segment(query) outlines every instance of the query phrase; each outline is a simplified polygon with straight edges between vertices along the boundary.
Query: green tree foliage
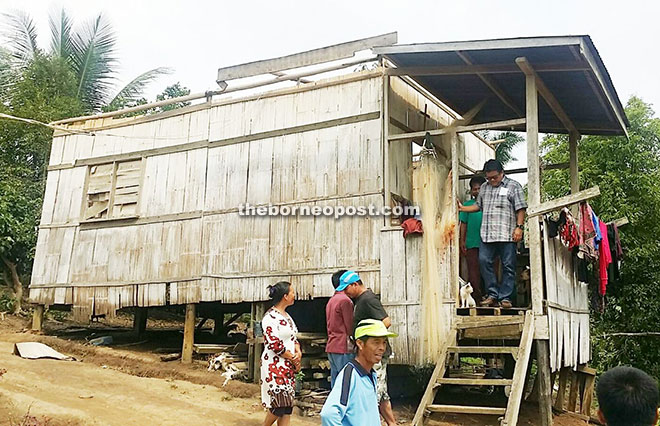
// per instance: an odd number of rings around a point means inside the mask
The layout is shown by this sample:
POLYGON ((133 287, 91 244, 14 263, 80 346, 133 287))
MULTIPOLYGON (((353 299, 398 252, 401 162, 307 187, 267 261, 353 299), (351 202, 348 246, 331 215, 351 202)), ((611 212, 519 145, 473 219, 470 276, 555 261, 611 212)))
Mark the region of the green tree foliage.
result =
MULTIPOLYGON (((37 43, 36 27, 29 16, 21 12, 4 16, 5 24, 3 28, 7 48, 0 48, 0 113, 36 120, 45 123, 98 111, 110 105, 115 109, 147 102, 142 95, 145 88, 159 76, 169 72, 167 68, 158 68, 143 73, 113 95, 118 63, 115 50, 115 34, 110 25, 101 14, 84 26, 74 28, 73 22, 65 12, 50 17, 51 41, 48 51, 40 49, 37 43)), ((23 285, 28 279, 32 266, 41 211, 52 132, 50 128, 0 118, 0 284, 3 280, 15 296, 14 311, 20 311, 23 285)), ((166 99, 179 93, 188 92, 178 84, 169 87, 160 96, 166 99)))
POLYGON ((510 131, 492 132, 488 131, 484 131, 479 133, 483 138, 489 141, 502 141, 497 143, 495 151, 495 158, 501 162, 503 166, 505 166, 512 161, 518 160, 512 154, 513 149, 520 143, 524 141, 524 137, 518 133, 510 131))
MULTIPOLYGON (((156 96, 156 101, 162 101, 172 99, 190 94, 190 89, 180 85, 180 81, 165 88, 161 93, 156 96)), ((141 111, 124 114, 123 117, 154 114, 172 110, 184 107, 190 105, 190 102, 176 102, 174 103, 141 111)), ((106 111, 115 111, 125 107, 129 107, 148 104, 150 102, 145 98, 143 97, 128 103, 120 101, 115 101, 103 108, 106 111)))
MULTIPOLYGON (((167 87, 161 94, 157 95, 156 100, 161 101, 189 95, 191 90, 187 88, 180 85, 180 81, 176 83, 167 87)), ((179 102, 171 104, 160 107, 158 112, 162 112, 171 110, 183 107, 190 105, 190 102, 179 102)))
MULTIPOLYGON (((69 67, 75 78, 75 97, 81 101, 86 113, 101 111, 107 105, 112 105, 116 109, 131 105, 138 101, 147 85, 161 75, 171 73, 170 69, 161 67, 150 70, 141 74, 115 93, 115 80, 119 64, 116 54, 116 34, 108 20, 101 14, 92 20, 75 29, 73 21, 63 8, 58 14, 50 16, 51 44, 47 55, 55 59, 59 59, 69 67)), ((37 31, 32 19, 29 15, 19 11, 12 14, 6 14, 4 36, 9 41, 8 45, 14 59, 13 68, 21 69, 27 66, 44 52, 37 44, 37 31)))
MULTIPOLYGON (((625 216, 629 218, 630 224, 621 229, 621 238, 625 253, 620 280, 609 284, 607 291, 607 304, 603 313, 594 312, 592 316, 593 326, 593 358, 597 367, 604 370, 620 364, 634 365, 660 378, 660 338, 644 336, 627 337, 608 335, 615 332, 641 332, 656 331, 660 320, 660 292, 657 287, 660 281, 660 186, 657 179, 660 174, 660 119, 656 118, 650 105, 633 96, 626 105, 626 113, 630 121, 629 138, 592 136, 583 137, 579 143, 578 153, 581 189, 596 185, 600 186, 601 196, 589 202, 597 214, 606 222, 625 216)), ((544 172, 543 183, 544 195, 551 198, 566 195, 570 192, 569 175, 567 170, 544 172)), ((545 163, 558 163, 568 161, 569 157, 567 136, 551 136, 545 138, 542 147, 545 163)))
MULTIPOLYGON (((37 227, 39 221, 52 132, 49 128, 8 120, 0 120, 0 276, 18 297, 13 309, 21 311, 20 297, 25 276, 30 273, 36 243, 37 227)), ((24 68, 11 71, 11 85, 0 86, 0 112, 14 116, 27 117, 46 122, 81 114, 84 109, 82 102, 76 98, 76 79, 68 66, 61 58, 52 58, 37 54, 24 68)))
POLYGON ((492 140, 504 140, 496 146, 495 157, 498 160, 504 165, 508 164, 509 162, 518 160, 512 155, 513 148, 525 139, 518 133, 507 131, 500 132, 495 133, 492 140))

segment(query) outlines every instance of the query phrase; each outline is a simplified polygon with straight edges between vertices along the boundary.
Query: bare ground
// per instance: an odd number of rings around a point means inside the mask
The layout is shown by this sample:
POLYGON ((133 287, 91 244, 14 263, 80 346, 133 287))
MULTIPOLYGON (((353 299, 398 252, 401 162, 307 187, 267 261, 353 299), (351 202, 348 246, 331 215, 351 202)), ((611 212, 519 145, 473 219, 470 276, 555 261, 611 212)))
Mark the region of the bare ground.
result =
MULTIPOLYGON (((233 380, 225 387, 221 388, 222 379, 219 374, 206 372, 204 363, 199 361, 191 366, 185 366, 177 362, 161 362, 159 356, 142 347, 111 348, 85 345, 83 340, 67 340, 60 337, 33 334, 24 330, 28 323, 26 318, 7 316, 0 322, 0 426, 113 425, 138 424, 176 425, 185 424, 208 425, 236 425, 245 426, 261 424, 264 414, 260 404, 258 386, 233 380), (14 342, 40 341, 67 355, 75 357, 78 361, 26 360, 12 354, 14 342)), ((467 425, 472 426, 498 425, 497 418, 493 416, 435 415, 424 424, 431 426, 467 425)), ((536 406, 530 404, 522 407, 519 425, 538 425, 536 406)), ((410 421, 416 407, 395 402, 395 411, 402 422, 410 421)), ((555 417, 555 425, 563 426, 585 425, 584 421, 563 415, 555 417)), ((320 425, 320 419, 294 415, 292 425, 320 425)), ((148 327, 166 327, 172 324, 153 324, 148 327)), ((59 328, 72 325, 60 323, 59 328)), ((50 333, 58 332, 51 328, 50 333)))
MULTIPOLYGON (((219 387, 223 379, 217 374, 207 372, 200 364, 188 368, 176 362, 164 363, 155 355, 101 347, 93 347, 48 336, 35 335, 21 331, 25 322, 14 317, 7 317, 0 324, 0 369, 7 370, 0 378, 0 425, 111 425, 140 424, 177 425, 184 424, 211 425, 259 425, 265 416, 258 398, 259 388, 255 385, 231 381, 225 389, 219 387), (75 356, 80 361, 26 360, 12 354, 14 343, 22 341, 40 341, 65 354, 75 356)), ((313 419, 297 417, 294 424, 310 425, 319 423, 313 419)))

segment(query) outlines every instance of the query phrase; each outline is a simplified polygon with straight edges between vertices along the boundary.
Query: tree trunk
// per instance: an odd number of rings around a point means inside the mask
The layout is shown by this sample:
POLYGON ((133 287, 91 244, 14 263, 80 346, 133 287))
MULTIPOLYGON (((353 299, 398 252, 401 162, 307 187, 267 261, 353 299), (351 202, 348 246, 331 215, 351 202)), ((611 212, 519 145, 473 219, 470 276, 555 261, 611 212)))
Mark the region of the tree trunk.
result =
POLYGON ((22 307, 23 287, 19 276, 17 272, 16 264, 12 262, 3 256, 2 259, 4 263, 9 271, 11 279, 11 285, 8 284, 12 291, 15 299, 14 312, 12 313, 16 314, 21 313, 22 307))

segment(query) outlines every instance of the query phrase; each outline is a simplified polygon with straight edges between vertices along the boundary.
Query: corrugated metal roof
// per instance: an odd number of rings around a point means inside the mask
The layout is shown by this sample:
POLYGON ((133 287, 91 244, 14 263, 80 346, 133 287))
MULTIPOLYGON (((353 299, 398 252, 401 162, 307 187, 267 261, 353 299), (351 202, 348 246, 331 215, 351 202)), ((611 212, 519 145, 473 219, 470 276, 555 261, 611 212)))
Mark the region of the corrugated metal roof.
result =
MULTIPOLYGON (((515 58, 526 57, 581 134, 625 135, 628 121, 609 74, 589 36, 554 36, 470 41, 397 45, 373 49, 376 53, 388 59, 404 74, 408 69, 412 78, 438 98, 460 114, 464 114, 486 98, 486 103, 471 123, 481 123, 524 117, 525 109, 525 76, 516 65, 515 58)), ((539 97, 539 130, 544 133, 567 133, 566 129, 540 95, 539 97)))

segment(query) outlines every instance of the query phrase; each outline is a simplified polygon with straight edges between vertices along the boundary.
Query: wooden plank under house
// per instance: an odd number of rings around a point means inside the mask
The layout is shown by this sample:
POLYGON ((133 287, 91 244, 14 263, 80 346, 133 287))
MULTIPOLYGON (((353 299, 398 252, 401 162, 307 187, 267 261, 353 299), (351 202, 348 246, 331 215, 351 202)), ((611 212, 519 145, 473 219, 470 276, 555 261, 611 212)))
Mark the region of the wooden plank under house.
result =
MULTIPOLYGON (((286 279, 295 286, 299 300, 294 306, 316 306, 334 293, 329 276, 338 269, 356 269, 365 284, 380 296, 399 337, 391 340, 395 364, 437 366, 412 423, 419 426, 431 412, 453 412, 503 416, 502 425, 516 425, 534 342, 538 371, 541 423, 552 424, 550 373, 565 367, 584 366, 590 359, 587 296, 561 246, 542 236, 541 214, 595 195, 578 187, 577 148, 580 134, 625 135, 626 118, 607 73, 589 37, 546 37, 468 42, 397 45, 394 33, 284 57, 219 69, 220 90, 185 97, 200 103, 159 114, 125 117, 121 114, 147 109, 151 105, 57 122, 76 133, 58 130, 54 133, 29 299, 37 305, 69 305, 79 319, 132 307, 140 310, 140 322, 146 321, 146 308, 173 305, 186 305, 182 361, 192 361, 196 314, 210 305, 220 319, 233 305, 257 318, 265 312, 268 285, 286 279), (529 303, 514 309, 458 309, 459 259, 456 199, 464 199, 468 189, 461 172, 481 170, 485 161, 495 157, 494 147, 476 132, 489 129, 527 131, 529 209, 540 213, 528 220, 530 283, 529 303), (538 133, 570 133, 571 198, 541 202, 538 133), (340 217, 292 214, 292 210, 371 206, 378 210, 397 205, 402 199, 422 207, 424 234, 404 237, 399 217, 362 215, 340 217), (440 389, 446 386, 482 385, 511 386, 507 407, 480 407, 433 403, 440 389), (516 365, 510 377, 495 379, 449 376, 448 364, 466 354, 511 359, 516 365), (273 79, 259 86, 234 84, 232 79, 270 73, 273 79), (353 51, 372 48, 373 56, 351 59, 353 51), (364 61, 373 64, 365 70, 351 69, 364 61), (269 208, 278 208, 280 215, 268 215, 269 208)), ((249 349, 248 368, 257 378, 260 350, 257 337, 249 349)), ((33 326, 41 329, 41 313, 33 326)))

